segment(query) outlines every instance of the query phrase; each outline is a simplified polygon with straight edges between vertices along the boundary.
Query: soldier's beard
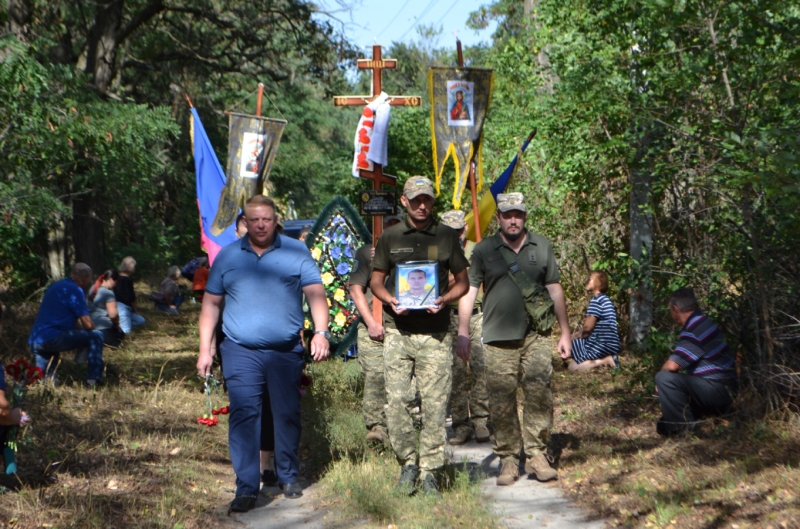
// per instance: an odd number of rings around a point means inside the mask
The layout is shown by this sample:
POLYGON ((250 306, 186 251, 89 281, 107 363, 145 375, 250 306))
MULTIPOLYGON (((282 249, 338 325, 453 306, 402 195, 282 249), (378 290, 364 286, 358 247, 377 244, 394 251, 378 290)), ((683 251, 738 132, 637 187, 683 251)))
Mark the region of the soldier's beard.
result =
POLYGON ((510 234, 504 231, 503 232, 504 237, 508 240, 513 242, 514 241, 518 240, 524 234, 523 230, 518 231, 520 232, 514 234, 510 234))

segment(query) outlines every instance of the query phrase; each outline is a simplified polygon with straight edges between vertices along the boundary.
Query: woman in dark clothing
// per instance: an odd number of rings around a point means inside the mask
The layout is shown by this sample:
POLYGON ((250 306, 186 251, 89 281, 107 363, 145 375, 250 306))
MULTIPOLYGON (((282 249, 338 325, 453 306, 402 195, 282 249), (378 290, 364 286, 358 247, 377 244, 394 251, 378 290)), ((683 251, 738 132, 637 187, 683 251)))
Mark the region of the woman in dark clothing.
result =
POLYGON ((96 330, 102 331, 105 345, 118 346, 125 335, 119 325, 118 305, 113 290, 120 276, 119 272, 115 269, 109 269, 100 275, 89 292, 88 301, 89 314, 96 330))

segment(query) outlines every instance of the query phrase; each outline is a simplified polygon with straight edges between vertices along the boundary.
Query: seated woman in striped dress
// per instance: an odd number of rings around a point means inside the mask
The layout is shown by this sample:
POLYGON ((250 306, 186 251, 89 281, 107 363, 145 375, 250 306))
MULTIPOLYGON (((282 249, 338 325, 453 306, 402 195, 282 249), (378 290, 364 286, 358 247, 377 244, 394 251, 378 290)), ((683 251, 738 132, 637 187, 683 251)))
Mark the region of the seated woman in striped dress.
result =
POLYGON ((567 368, 571 371, 586 371, 606 365, 610 367, 619 368, 618 355, 621 349, 617 325, 616 312, 612 301, 606 294, 608 287, 608 275, 602 271, 592 271, 586 285, 586 290, 592 294, 583 328, 572 335, 572 357, 561 357, 565 360, 573 359, 567 368))

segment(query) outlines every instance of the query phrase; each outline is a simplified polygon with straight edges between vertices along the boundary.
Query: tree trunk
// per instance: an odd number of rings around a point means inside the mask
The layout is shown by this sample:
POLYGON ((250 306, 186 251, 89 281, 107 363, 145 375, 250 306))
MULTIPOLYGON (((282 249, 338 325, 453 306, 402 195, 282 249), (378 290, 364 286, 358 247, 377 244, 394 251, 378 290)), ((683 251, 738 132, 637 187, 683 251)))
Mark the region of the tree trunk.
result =
POLYGON ((73 198, 73 234, 75 261, 88 264, 96 275, 105 270, 106 264, 104 237, 104 223, 98 218, 95 204, 97 198, 92 194, 86 194, 73 198))
POLYGON ((29 25, 31 21, 33 13, 33 7, 29 0, 7 0, 7 23, 6 30, 22 41, 26 41, 29 30, 29 25))
POLYGON ((66 254, 67 243, 64 219, 60 216, 55 225, 48 230, 47 239, 47 245, 48 251, 47 255, 48 267, 48 274, 52 280, 56 281, 62 279, 66 276, 66 269, 67 265, 66 254))
POLYGON ((652 273, 651 266, 653 246, 653 238, 652 215, 648 210, 650 204, 651 186, 651 175, 641 168, 635 168, 631 173, 630 216, 630 256, 640 263, 638 269, 640 280, 635 290, 630 293, 630 331, 629 342, 633 344, 640 344, 648 335, 654 319, 652 273))
POLYGON ((96 87, 102 92, 106 92, 116 72, 115 59, 118 42, 118 33, 122 22, 124 0, 112 0, 106 3, 100 3, 87 42, 84 71, 92 76, 96 87))

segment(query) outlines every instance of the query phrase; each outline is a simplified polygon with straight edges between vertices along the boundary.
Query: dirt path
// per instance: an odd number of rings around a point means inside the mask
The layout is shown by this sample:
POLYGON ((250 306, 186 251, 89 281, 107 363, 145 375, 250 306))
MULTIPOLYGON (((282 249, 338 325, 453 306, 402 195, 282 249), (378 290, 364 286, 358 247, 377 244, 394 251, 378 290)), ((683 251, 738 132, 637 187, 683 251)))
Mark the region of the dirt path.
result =
POLYGON ((303 488, 303 498, 289 500, 285 498, 279 488, 262 489, 256 504, 256 508, 247 513, 235 514, 230 518, 238 522, 237 526, 252 529, 289 529, 301 527, 305 529, 323 529, 330 526, 333 519, 320 497, 317 485, 300 479, 300 483, 303 488))
MULTIPOLYGON (((512 529, 532 527, 554 529, 601 529, 606 526, 602 520, 592 519, 590 514, 581 510, 565 497, 556 486, 523 477, 515 485, 508 487, 496 487, 495 479, 499 471, 499 461, 493 454, 489 443, 477 444, 473 441, 465 445, 451 448, 453 463, 469 471, 474 478, 481 480, 480 486, 505 527, 512 529)), ((335 525, 336 516, 321 497, 316 484, 301 481, 305 495, 299 500, 286 500, 277 488, 262 492, 259 496, 256 509, 247 513, 234 515, 231 519, 237 526, 252 529, 288 529, 300 527, 307 529, 323 529, 335 525)))
POLYGON ((556 486, 523 477, 512 486, 506 487, 496 487, 495 481, 499 471, 499 461, 492 452, 490 443, 478 444, 472 441, 462 446, 453 447, 452 461, 460 465, 465 463, 466 468, 475 476, 485 475, 480 484, 484 494, 491 500, 492 508, 501 518, 503 524, 509 529, 526 528, 571 529, 601 529, 606 526, 602 520, 592 520, 589 514, 581 510, 565 497, 556 486))

